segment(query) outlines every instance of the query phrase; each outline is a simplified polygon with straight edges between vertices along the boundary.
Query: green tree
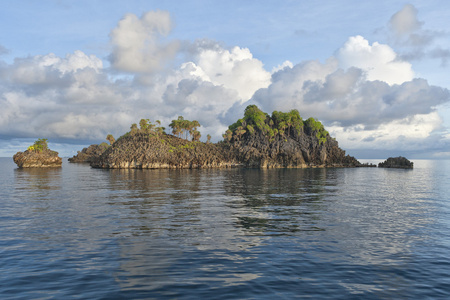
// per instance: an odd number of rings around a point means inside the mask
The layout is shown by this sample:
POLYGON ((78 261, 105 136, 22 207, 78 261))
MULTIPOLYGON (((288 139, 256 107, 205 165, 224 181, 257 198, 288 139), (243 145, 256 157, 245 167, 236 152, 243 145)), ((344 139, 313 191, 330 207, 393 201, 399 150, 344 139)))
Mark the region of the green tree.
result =
POLYGON ((32 151, 40 152, 46 150, 48 150, 48 139, 39 138, 39 139, 35 141, 33 145, 29 146, 27 150, 32 151))
POLYGON ((106 140, 110 142, 110 146, 111 145, 115 142, 115 139, 112 134, 108 134, 106 138, 106 140))
POLYGON ((137 124, 135 123, 133 123, 130 128, 130 134, 133 135, 137 134, 138 130, 137 124))

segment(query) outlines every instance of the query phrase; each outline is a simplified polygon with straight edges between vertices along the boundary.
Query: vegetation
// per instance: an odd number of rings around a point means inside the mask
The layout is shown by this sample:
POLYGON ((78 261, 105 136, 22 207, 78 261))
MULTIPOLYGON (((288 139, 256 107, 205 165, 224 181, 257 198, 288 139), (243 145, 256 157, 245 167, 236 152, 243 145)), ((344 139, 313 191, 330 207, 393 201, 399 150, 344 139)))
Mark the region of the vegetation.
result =
POLYGON ((115 142, 115 139, 112 134, 108 134, 106 138, 106 140, 110 142, 110 146, 111 145, 115 142))
POLYGON ((198 121, 194 120, 194 121, 185 120, 182 116, 179 116, 177 120, 172 120, 172 121, 169 125, 172 129, 172 133, 176 136, 180 137, 180 138, 184 137, 186 140, 199 141, 201 136, 200 132, 196 129, 201 126, 200 125, 198 121))
POLYGON ((326 139, 329 134, 328 131, 325 130, 323 124, 317 120, 311 117, 305 121, 305 125, 311 129, 312 131, 316 133, 316 136, 321 144, 326 142, 326 139))
POLYGON ((29 146, 27 150, 29 151, 33 151, 40 152, 46 150, 48 150, 48 141, 47 139, 43 139, 39 138, 33 145, 29 146))
POLYGON ((263 112, 255 105, 249 105, 245 110, 244 117, 231 125, 223 135, 224 141, 239 140, 246 134, 250 134, 250 135, 261 132, 271 141, 275 140, 275 138, 285 138, 289 136, 292 136, 304 129, 305 127, 316 133, 316 137, 319 139, 319 143, 325 143, 328 133, 323 126, 318 120, 311 118, 303 122, 298 110, 294 109, 288 112, 274 111, 271 116, 263 112))

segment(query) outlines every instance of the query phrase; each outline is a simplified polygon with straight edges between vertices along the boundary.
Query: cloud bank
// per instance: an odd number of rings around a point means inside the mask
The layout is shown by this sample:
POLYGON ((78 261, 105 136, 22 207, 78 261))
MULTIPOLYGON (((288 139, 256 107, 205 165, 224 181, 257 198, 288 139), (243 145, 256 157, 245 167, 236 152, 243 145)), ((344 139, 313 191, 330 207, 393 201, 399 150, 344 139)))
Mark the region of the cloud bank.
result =
MULTIPOLYGON (((109 132, 117 136, 127 132, 130 125, 142 118, 158 119, 166 126, 179 115, 200 121, 202 135, 211 134, 217 142, 227 126, 242 116, 244 108, 249 104, 257 104, 265 111, 298 109, 303 118, 314 117, 322 121, 345 149, 391 149, 402 148, 430 150, 430 142, 441 147, 449 146, 449 135, 441 134, 442 122, 436 110, 439 106, 449 102, 450 94, 447 89, 429 85, 426 79, 417 77, 410 62, 388 45, 377 42, 371 43, 362 36, 352 36, 324 62, 309 60, 294 64, 287 60, 271 71, 265 69, 263 62, 254 57, 250 49, 237 46, 227 47, 215 41, 203 39, 191 42, 168 39, 173 23, 168 12, 152 11, 139 16, 126 14, 110 32, 111 52, 109 57, 110 67, 105 68, 101 59, 78 50, 61 58, 53 54, 16 58, 13 63, 0 63, 0 139, 44 137, 67 142, 81 140, 96 142, 103 141, 109 132), (185 58, 174 68, 180 57, 185 58)), ((418 21, 414 6, 406 6, 392 17, 389 24, 398 41, 413 45, 426 45, 433 38, 413 41, 422 31, 423 23, 418 21)), ((435 56, 444 57, 447 53, 443 50, 435 56)))

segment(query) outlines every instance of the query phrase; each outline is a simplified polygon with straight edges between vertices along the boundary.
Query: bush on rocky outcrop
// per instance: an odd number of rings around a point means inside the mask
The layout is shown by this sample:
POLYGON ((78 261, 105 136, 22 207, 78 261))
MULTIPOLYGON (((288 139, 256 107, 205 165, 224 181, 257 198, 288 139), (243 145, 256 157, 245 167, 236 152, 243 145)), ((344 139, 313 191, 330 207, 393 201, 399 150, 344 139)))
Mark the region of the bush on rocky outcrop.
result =
POLYGON ((14 162, 18 165, 19 168, 42 167, 61 167, 62 163, 62 158, 58 157, 58 152, 50 150, 47 143, 47 139, 38 139, 33 145, 29 146, 25 152, 17 152, 13 157, 14 162))

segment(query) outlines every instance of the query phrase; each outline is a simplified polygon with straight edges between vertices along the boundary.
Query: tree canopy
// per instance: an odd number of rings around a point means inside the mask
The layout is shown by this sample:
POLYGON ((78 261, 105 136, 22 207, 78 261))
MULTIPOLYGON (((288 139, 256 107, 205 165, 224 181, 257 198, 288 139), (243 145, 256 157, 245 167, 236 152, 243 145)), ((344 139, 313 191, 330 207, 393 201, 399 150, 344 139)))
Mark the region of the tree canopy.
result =
POLYGON ((33 145, 29 146, 27 150, 32 151, 40 152, 48 149, 48 139, 39 138, 37 141, 35 141, 33 145))
POLYGON ((299 132, 304 129, 304 127, 310 128, 311 131, 316 132, 316 136, 319 140, 320 144, 326 142, 327 132, 319 121, 313 118, 303 121, 298 110, 294 109, 288 112, 274 111, 271 116, 261 110, 255 105, 248 105, 245 110, 243 118, 230 125, 227 131, 223 134, 223 138, 227 141, 231 141, 232 139, 239 140, 246 134, 254 134, 258 132, 262 132, 266 136, 272 141, 277 137, 293 136, 295 132, 299 132))
POLYGON ((197 128, 201 126, 197 120, 192 121, 186 120, 181 116, 179 116, 178 119, 172 121, 169 125, 170 128, 172 128, 172 133, 176 136, 180 137, 181 138, 185 138, 186 140, 199 141, 201 135, 197 128))

